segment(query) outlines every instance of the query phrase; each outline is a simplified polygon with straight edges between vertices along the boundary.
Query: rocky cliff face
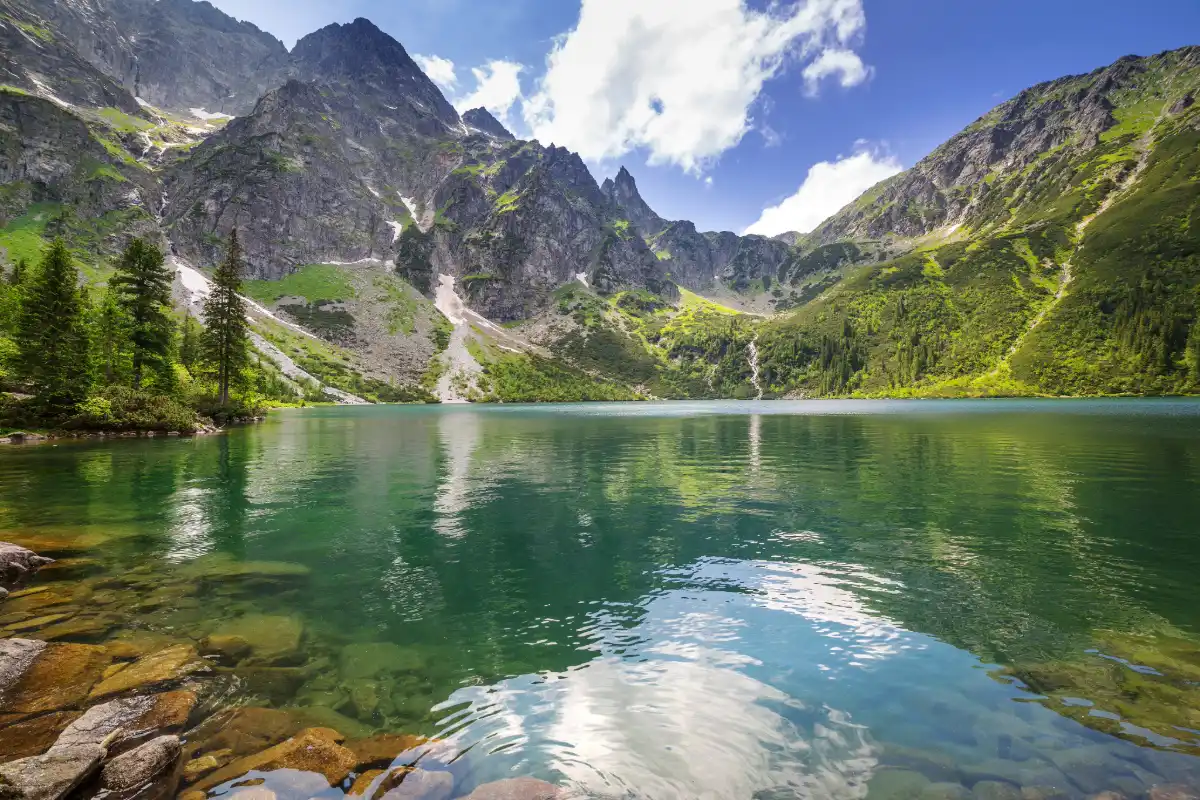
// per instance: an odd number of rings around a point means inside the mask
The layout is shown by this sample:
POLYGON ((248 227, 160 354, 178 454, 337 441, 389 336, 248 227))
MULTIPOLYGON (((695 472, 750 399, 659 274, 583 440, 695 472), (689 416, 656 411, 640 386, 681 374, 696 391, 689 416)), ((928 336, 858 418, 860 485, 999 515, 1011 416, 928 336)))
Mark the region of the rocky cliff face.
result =
POLYGON ((604 181, 602 190, 611 203, 637 228, 665 266, 673 281, 696 291, 707 291, 717 282, 737 291, 745 291, 755 286, 766 289, 791 251, 788 243, 757 236, 742 237, 730 232, 699 233, 693 223, 686 221, 671 222, 663 219, 642 198, 632 175, 623 166, 615 178, 604 181))
POLYGON ((138 97, 155 106, 181 112, 197 107, 211 113, 242 113, 253 108, 258 98, 268 89, 280 84, 288 54, 281 42, 248 23, 237 21, 207 3, 187 0, 22 0, 22 4, 47 20, 50 26, 78 55, 138 97))
POLYGON ((466 111, 462 116, 462 120, 466 125, 505 141, 511 141, 516 138, 485 108, 477 108, 466 111))

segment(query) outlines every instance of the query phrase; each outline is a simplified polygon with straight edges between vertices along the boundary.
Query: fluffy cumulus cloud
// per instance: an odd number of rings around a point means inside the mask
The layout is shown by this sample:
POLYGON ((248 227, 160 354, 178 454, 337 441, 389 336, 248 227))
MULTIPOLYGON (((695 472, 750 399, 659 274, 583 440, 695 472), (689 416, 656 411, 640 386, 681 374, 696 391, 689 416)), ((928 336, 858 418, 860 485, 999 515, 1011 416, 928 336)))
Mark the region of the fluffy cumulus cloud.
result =
POLYGON ((414 55, 413 59, 427 76, 445 91, 453 91, 458 84, 455 63, 449 59, 437 56, 414 55))
POLYGON ((526 67, 519 63, 501 60, 493 60, 482 66, 471 69, 476 83, 474 91, 454 101, 455 106, 461 111, 479 107, 485 107, 502 122, 509 124, 509 113, 521 96, 520 76, 526 67))
POLYGON ((851 50, 840 48, 830 48, 825 50, 813 61, 804 68, 803 72, 807 93, 815 96, 823 79, 835 77, 843 88, 849 88, 865 82, 870 76, 871 72, 858 55, 851 50))
MULTIPOLYGON (((814 85, 824 76, 839 74, 846 83, 854 74, 844 55, 861 36, 866 24, 861 0, 806 0, 792 4, 772 4, 769 11, 755 11, 739 0, 583 0, 577 26, 559 38, 548 57, 546 74, 524 106, 525 121, 536 138, 575 149, 589 160, 601 161, 644 147, 652 164, 674 164, 694 173, 737 144, 752 127, 752 111, 765 83, 791 63, 818 64, 814 85)), ((866 78, 866 67, 858 61, 858 68, 866 78)))
POLYGON ((902 166, 895 158, 863 149, 853 155, 831 162, 820 162, 811 167, 805 179, 797 191, 777 205, 764 209, 758 221, 746 229, 745 233, 772 236, 791 231, 808 233, 875 184, 902 171, 902 166))

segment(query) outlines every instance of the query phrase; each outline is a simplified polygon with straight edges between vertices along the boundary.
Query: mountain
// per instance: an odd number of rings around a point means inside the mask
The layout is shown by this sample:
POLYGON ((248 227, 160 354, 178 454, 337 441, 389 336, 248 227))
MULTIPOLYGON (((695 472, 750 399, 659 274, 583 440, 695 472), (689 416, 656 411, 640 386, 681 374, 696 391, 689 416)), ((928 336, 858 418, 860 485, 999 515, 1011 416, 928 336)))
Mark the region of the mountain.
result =
POLYGON ((1074 394, 1194 392, 1200 379, 1198 166, 1200 47, 1122 60, 1102 69, 1032 87, 979 119, 907 171, 874 187, 811 233, 766 237, 699 231, 688 221, 665 220, 646 202, 627 168, 599 185, 577 153, 516 138, 485 108, 459 114, 397 41, 365 19, 328 26, 301 39, 290 52, 268 34, 193 0, 0 0, 0 223, 0 262, 36 255, 42 241, 60 234, 86 263, 89 280, 104 282, 108 257, 134 234, 155 236, 185 270, 215 263, 232 228, 243 235, 262 344, 342 392, 386 400, 432 392, 443 399, 791 396, 842 394, 1074 394))

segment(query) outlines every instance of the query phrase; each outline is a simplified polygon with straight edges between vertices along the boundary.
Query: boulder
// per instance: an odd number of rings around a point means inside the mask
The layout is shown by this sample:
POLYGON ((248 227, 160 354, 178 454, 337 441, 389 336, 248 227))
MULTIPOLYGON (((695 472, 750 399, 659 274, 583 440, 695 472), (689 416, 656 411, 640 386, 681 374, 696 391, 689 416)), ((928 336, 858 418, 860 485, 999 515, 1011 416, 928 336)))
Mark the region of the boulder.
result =
POLYGON ((562 795, 557 787, 544 781, 526 777, 501 780, 486 784, 477 788, 468 796, 466 800, 558 800, 562 795))
MULTIPOLYGON (((387 734, 364 739, 356 739, 348 741, 345 746, 355 754, 359 771, 374 768, 390 768, 400 755, 416 751, 428 741, 423 737, 400 734, 387 734)), ((415 762, 417 753, 411 758, 415 762)))
MULTIPOLYGON (((105 648, 88 645, 54 643, 44 646, 0 701, 0 711, 12 714, 31 715, 76 708, 81 705, 110 663, 110 657, 105 648)), ((6 672, 6 668, 0 667, 0 672, 6 672)))
POLYGON ((186 690, 161 694, 117 699, 93 707, 64 730, 54 747, 69 747, 85 744, 99 744, 107 742, 114 747, 154 735, 181 730, 196 702, 196 695, 186 690))
POLYGON ((320 774, 330 786, 340 784, 356 767, 356 758, 351 751, 337 743, 339 736, 335 731, 322 728, 311 728, 302 731, 294 737, 258 753, 238 759, 205 777, 192 788, 206 791, 253 771, 266 772, 283 769, 320 774))
POLYGON ((405 772, 401 782, 383 794, 381 800, 448 800, 453 793, 454 787, 453 776, 447 772, 416 769, 405 772))
POLYGON ((42 567, 53 563, 53 559, 43 557, 29 549, 5 542, 0 542, 0 586, 10 589, 42 567))
POLYGON ((288 739, 306 726, 293 715, 279 710, 255 707, 243 707, 232 712, 208 718, 188 739, 200 744, 192 751, 198 753, 213 753, 226 750, 235 756, 243 756, 259 752, 288 739))
POLYGON ((385 675, 420 671, 427 665, 425 654, 416 648, 407 648, 388 642, 371 642, 348 645, 342 649, 339 661, 339 670, 344 681, 356 682, 379 677, 385 675))
POLYGON ((66 796, 96 771, 106 754, 105 749, 98 745, 81 745, 14 761, 0 765, 0 797, 4 800, 58 800, 66 796))
POLYGON ((107 762, 101 771, 100 780, 101 791, 117 797, 131 797, 135 794, 140 798, 148 800, 173 796, 179 780, 178 766, 181 753, 181 743, 178 737, 169 735, 156 738, 107 762))
POLYGON ((178 681, 192 674, 209 669, 207 663, 201 660, 193 647, 188 645, 175 645, 143 657, 103 681, 92 690, 89 698, 97 699, 135 690, 178 681))
POLYGON ((46 643, 41 641, 20 639, 1 639, 0 644, 0 695, 5 693, 16 684, 46 647, 46 643))
POLYGON ((297 617, 277 615, 249 614, 222 624, 203 644, 204 650, 217 652, 236 661, 248 658, 250 663, 267 665, 293 661, 300 657, 300 645, 304 630, 302 621, 297 617))

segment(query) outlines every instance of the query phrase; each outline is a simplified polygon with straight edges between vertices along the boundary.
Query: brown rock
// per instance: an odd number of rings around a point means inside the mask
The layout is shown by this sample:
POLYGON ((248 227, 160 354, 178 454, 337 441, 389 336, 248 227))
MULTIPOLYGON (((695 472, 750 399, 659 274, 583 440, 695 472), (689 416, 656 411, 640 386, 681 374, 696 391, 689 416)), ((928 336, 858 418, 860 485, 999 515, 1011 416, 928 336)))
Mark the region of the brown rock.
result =
POLYGON ((374 782, 381 776, 385 774, 385 770, 368 770, 360 774, 355 780, 347 794, 352 797, 365 796, 371 789, 374 782))
MULTIPOLYGON (((385 793, 380 800, 447 800, 453 794, 454 784, 453 778, 449 773, 416 769, 405 772, 401 783, 385 793)), ((528 795, 529 798, 541 797, 537 795, 528 795)), ((514 798, 526 796, 514 795, 514 798)))
POLYGON ((110 659, 105 648, 88 645, 54 643, 45 647, 16 683, 4 696, 0 709, 7 713, 24 714, 37 714, 76 707, 81 704, 109 664, 110 659))
POLYGON ((0 754, 9 759, 22 758, 42 754, 50 748, 65 728, 81 715, 78 711, 54 713, 37 717, 0 728, 0 754))
POLYGON ((562 796, 558 788, 544 781, 526 777, 501 780, 486 784, 477 788, 468 796, 466 800, 556 800, 562 796))
POLYGON ((57 800, 64 797, 77 787, 97 769, 105 755, 105 749, 97 745, 83 745, 14 761, 0 765, 0 795, 7 800, 57 800))
POLYGON ((123 698, 92 707, 61 734, 55 747, 108 743, 115 747, 134 741, 182 729, 196 701, 196 695, 186 690, 161 694, 123 698))
POLYGON ((243 756, 262 751, 289 738, 304 728, 304 724, 289 713, 272 709, 253 707, 244 707, 230 713, 213 717, 205 721, 190 739, 200 743, 194 752, 201 753, 228 750, 235 756, 243 756))
POLYGON ((161 736, 150 741, 109 761, 101 770, 100 783, 103 791, 127 797, 134 793, 143 798, 160 798, 173 795, 179 779, 177 767, 181 753, 181 743, 177 736, 161 736))
POLYGON ((117 625, 117 621, 110 617, 92 615, 88 616, 81 615, 59 623, 48 626, 39 631, 38 636, 47 641, 55 641, 65 639, 83 639, 95 641, 108 632, 117 625))
POLYGON ((299 618, 291 616, 248 614, 224 624, 207 640, 211 646, 214 641, 235 646, 239 643, 249 648, 249 656, 254 663, 266 665, 277 664, 298 658, 300 645, 304 629, 299 618))
POLYGON ((91 691, 90 698, 95 699, 180 680, 194 673, 209 669, 208 665, 200 659, 195 649, 187 645, 175 645, 150 655, 144 656, 116 674, 104 680, 91 691))
POLYGON ((251 655, 252 648, 249 642, 240 636, 234 635, 215 634, 206 638, 201 644, 201 652, 206 655, 214 655, 230 663, 236 663, 251 655))
POLYGON ((352 752, 333 741, 337 734, 326 729, 306 729, 292 738, 259 753, 239 759, 209 775, 195 785, 196 789, 207 790, 256 770, 266 772, 281 769, 287 769, 321 774, 330 786, 339 784, 350 774, 356 765, 356 759, 352 752))
POLYGON ((1088 800, 1128 800, 1123 793, 1116 791, 1103 791, 1090 796, 1088 800))
POLYGON ((11 624, 4 629, 8 633, 18 633, 36 630, 73 617, 74 612, 62 612, 40 616, 34 618, 11 624))
POLYGON ((411 735, 381 735, 365 739, 357 739, 349 741, 345 745, 356 755, 358 769, 383 768, 393 767, 398 756, 421 747, 427 740, 423 737, 411 735))
POLYGON ((185 764, 183 770, 183 779, 185 783, 190 784, 195 782, 205 775, 219 768, 232 760, 233 752, 228 750, 210 752, 198 758, 192 759, 185 764))

